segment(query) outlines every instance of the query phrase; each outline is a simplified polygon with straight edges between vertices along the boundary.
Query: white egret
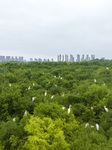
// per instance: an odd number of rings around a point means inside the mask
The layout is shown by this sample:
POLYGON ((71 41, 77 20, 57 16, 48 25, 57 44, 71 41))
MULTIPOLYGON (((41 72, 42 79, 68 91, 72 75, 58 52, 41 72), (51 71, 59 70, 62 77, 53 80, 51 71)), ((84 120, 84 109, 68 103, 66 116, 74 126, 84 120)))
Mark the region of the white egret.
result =
POLYGON ((88 125, 89 127, 89 123, 86 123, 85 126, 86 129, 88 125))
POLYGON ((30 86, 29 85, 28 90, 30 90, 30 86))
POLYGON ((69 105, 68 112, 69 115, 70 113, 70 111, 71 105, 69 105))
POLYGON ((105 105, 104 107, 105 111, 108 112, 108 107, 107 109, 105 105))
POLYGON ((96 83, 96 79, 94 79, 95 84, 96 83))
POLYGON ((59 78, 62 79, 62 78, 63 77, 59 78))
POLYGON ((65 107, 62 107, 63 110, 65 110, 65 107))
POLYGON ((92 125, 89 127, 94 128, 94 126, 92 125))
POLYGON ((53 99, 54 95, 50 97, 52 98, 50 99, 53 99))
POLYGON ((47 91, 45 91, 45 96, 47 96, 47 91))
POLYGON ((106 69, 109 69, 107 66, 106 69))
POLYGON ((33 85, 34 86, 35 86, 34 82, 33 85))
POLYGON ((16 118, 13 118, 13 122, 17 121, 16 120, 16 118))
POLYGON ((9 84, 10 87, 13 85, 9 84))
POLYGON ((97 132, 99 129, 99 125, 97 123, 96 126, 97 132))
POLYGON ((62 97, 64 97, 64 94, 62 94, 62 97))
POLYGON ((37 97, 32 97, 32 101, 34 101, 36 98, 37 97))
POLYGON ((27 110, 25 110, 24 115, 25 116, 27 116, 27 110))
POLYGON ((55 78, 57 77, 55 76, 54 76, 55 78))
POLYGON ((93 111, 93 107, 91 107, 91 111, 93 111))

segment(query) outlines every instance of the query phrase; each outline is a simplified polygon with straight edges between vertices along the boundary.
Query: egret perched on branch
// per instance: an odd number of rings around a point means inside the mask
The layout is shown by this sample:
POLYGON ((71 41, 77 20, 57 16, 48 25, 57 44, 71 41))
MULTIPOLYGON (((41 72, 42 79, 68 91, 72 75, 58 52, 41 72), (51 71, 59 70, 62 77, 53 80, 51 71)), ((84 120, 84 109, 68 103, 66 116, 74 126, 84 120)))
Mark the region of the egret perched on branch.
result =
POLYGON ((62 79, 62 78, 63 77, 59 78, 62 79))
POLYGON ((27 114, 27 110, 25 110, 24 115, 26 118, 27 114))
POLYGON ((10 87, 13 85, 9 84, 10 87))
POLYGON ((35 86, 34 82, 33 85, 34 86, 35 86))
POLYGON ((47 91, 45 91, 45 96, 47 96, 47 91))
POLYGON ((54 76, 55 78, 57 77, 55 76, 54 76))
POLYGON ((93 107, 91 107, 91 111, 93 111, 93 107))
POLYGON ((36 98, 37 97, 32 97, 32 101, 34 101, 36 98))
POLYGON ((62 107, 63 110, 65 110, 65 107, 62 107))
POLYGON ((105 111, 108 112, 108 107, 107 109, 105 105, 104 107, 105 111))
POLYGON ((99 129, 99 125, 97 123, 96 126, 97 132, 99 129))
POLYGON ((107 66, 106 69, 109 69, 107 66))
POLYGON ((13 118, 13 122, 17 121, 16 120, 16 118, 13 118))
POLYGON ((94 126, 92 125, 89 127, 94 128, 94 126))
POLYGON ((86 129, 88 125, 89 127, 89 123, 86 123, 85 126, 86 129))
POLYGON ((29 85, 28 90, 30 90, 30 86, 29 85))
POLYGON ((53 99, 54 95, 50 97, 52 98, 50 99, 53 99))
POLYGON ((96 83, 96 79, 94 79, 95 84, 96 83))
POLYGON ((64 97, 64 94, 62 94, 62 97, 64 97))
POLYGON ((68 112, 69 115, 70 113, 70 111, 71 105, 69 105, 68 112))

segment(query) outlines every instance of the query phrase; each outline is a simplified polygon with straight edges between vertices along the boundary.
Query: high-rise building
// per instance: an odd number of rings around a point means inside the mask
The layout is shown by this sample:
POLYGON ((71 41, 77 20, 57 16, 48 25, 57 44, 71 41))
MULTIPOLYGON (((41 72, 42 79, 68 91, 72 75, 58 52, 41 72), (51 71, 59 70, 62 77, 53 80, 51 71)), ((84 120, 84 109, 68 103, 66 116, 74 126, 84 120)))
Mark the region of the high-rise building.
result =
POLYGON ((65 62, 68 62, 68 56, 69 55, 65 54, 65 62))
POLYGON ((73 55, 70 55, 70 62, 74 62, 74 59, 73 55))
POLYGON ((64 55, 62 55, 62 62, 64 62, 64 55))
POLYGON ((95 59, 95 55, 91 55, 91 60, 94 60, 95 59))
POLYGON ((10 56, 6 56, 6 62, 12 61, 10 59, 11 57, 10 56))
POLYGON ((0 56, 0 62, 5 62, 5 56, 0 56))
POLYGON ((78 53, 77 56, 76 62, 80 62, 80 55, 78 53))
POLYGON ((82 61, 84 61, 84 55, 83 53, 81 60, 82 61))
POLYGON ((88 61, 90 60, 90 58, 88 54, 87 53, 86 58, 85 60, 88 61))

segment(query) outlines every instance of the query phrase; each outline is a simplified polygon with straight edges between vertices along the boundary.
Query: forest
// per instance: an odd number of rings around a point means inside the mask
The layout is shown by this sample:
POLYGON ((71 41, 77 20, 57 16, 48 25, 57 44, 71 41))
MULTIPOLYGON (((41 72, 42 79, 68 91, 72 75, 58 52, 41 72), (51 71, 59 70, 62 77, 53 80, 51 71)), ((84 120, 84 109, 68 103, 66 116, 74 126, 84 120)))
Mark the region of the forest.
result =
POLYGON ((83 62, 41 62, 43 63, 35 62, 14 62, 0 63, 0 150, 112 150, 112 61, 94 60, 95 61, 83 62))

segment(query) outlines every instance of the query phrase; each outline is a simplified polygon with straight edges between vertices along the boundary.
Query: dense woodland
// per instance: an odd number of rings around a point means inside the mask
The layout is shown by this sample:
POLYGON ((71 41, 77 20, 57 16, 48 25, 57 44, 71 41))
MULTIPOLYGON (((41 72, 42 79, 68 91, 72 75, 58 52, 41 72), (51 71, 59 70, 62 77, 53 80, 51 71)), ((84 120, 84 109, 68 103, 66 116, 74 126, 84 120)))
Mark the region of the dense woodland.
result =
POLYGON ((77 62, 72 63, 62 62, 46 62, 41 63, 35 62, 21 63, 17 62, 3 63, 0 64, 0 150, 112 150, 112 61, 107 61, 95 60, 88 62, 77 62), (99 124, 99 129, 95 126, 99 124), (68 107, 70 111, 68 113, 68 107))

